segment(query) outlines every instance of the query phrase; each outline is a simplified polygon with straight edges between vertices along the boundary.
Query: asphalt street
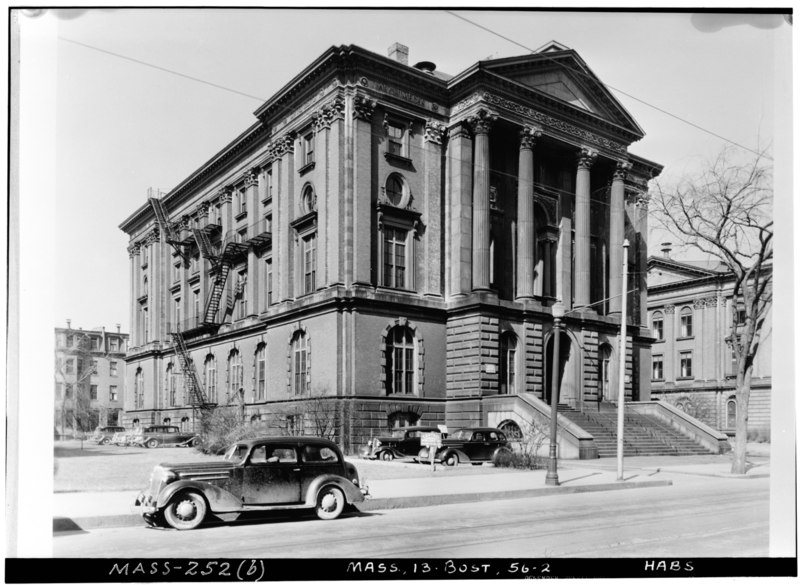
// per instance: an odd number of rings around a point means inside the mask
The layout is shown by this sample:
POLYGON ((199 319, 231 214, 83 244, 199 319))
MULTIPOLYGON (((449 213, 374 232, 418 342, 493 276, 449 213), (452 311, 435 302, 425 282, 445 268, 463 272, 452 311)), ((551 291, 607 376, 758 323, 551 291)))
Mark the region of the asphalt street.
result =
POLYGON ((356 513, 333 521, 319 521, 312 515, 282 515, 251 521, 208 526, 190 532, 139 527, 109 528, 56 534, 53 553, 55 557, 289 558, 446 558, 511 557, 536 558, 593 557, 741 557, 769 555, 769 478, 737 480, 669 474, 675 485, 645 489, 572 494, 356 513))

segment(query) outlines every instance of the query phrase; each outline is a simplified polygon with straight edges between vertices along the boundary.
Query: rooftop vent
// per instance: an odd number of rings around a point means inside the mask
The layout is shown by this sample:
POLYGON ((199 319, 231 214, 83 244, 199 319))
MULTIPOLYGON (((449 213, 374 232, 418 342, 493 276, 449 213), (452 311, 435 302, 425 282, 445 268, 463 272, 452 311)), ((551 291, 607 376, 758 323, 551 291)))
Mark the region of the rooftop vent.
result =
POLYGON ((432 75, 436 68, 435 63, 428 61, 421 61, 414 65, 415 68, 432 75))
POLYGON ((670 242, 665 242, 661 244, 662 253, 665 258, 669 259, 670 257, 670 253, 672 249, 672 243, 670 242))
POLYGON ((394 43, 388 50, 388 57, 392 59, 405 65, 408 65, 409 48, 401 43, 394 43))

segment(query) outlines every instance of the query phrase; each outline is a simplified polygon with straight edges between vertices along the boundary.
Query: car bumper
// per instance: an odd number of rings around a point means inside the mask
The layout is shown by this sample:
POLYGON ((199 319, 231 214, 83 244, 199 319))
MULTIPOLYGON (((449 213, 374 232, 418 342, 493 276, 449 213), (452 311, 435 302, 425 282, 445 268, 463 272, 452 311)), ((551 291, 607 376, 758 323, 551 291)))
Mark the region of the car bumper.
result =
POLYGON ((137 497, 133 506, 131 506, 131 512, 142 515, 147 514, 153 514, 157 512, 156 502, 152 496, 147 492, 141 492, 137 497))

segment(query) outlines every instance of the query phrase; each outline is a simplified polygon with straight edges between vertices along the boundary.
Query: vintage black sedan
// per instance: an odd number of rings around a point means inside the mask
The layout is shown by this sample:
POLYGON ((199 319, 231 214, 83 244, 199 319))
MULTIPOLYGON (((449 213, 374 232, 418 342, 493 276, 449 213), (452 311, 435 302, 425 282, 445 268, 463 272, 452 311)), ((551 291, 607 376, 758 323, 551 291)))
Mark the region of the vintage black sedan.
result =
MULTIPOLYGON (((511 457, 512 453, 509 443, 503 432, 496 428, 486 427, 459 429, 442 440, 442 445, 435 454, 435 460, 447 465, 452 466, 468 462, 478 465, 487 462, 497 463, 501 458, 511 457)), ((418 453, 418 460, 423 463, 428 463, 430 454, 427 447, 423 447, 418 453)))
POLYGON ((440 433, 440 429, 436 426, 409 426, 393 429, 389 434, 371 439, 361 450, 360 455, 365 458, 387 461, 417 456, 421 446, 421 437, 423 433, 440 433))
POLYGON ((221 461, 157 465, 151 474, 149 487, 138 496, 133 508, 151 525, 167 525, 180 530, 197 528, 210 513, 226 519, 244 512, 295 509, 315 509, 318 517, 325 520, 337 518, 348 504, 364 501, 369 489, 361 485, 355 466, 345 460, 337 445, 329 440, 307 437, 271 437, 237 442, 228 449, 221 461))

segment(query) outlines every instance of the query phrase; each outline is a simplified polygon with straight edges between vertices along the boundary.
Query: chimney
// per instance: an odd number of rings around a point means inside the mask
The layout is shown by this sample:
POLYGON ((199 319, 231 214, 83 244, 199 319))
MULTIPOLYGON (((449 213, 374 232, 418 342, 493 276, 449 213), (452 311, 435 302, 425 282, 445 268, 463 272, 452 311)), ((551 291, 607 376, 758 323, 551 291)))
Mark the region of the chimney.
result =
POLYGON ((67 327, 67 329, 71 329, 71 319, 66 319, 67 327))
POLYGON ((408 65, 408 61, 409 49, 408 47, 399 43, 394 43, 388 50, 388 57, 396 61, 405 65, 408 65))
POLYGON ((670 258, 670 253, 672 249, 672 243, 670 242, 664 242, 661 246, 663 256, 668 259, 670 258))
POLYGON ((116 324, 117 333, 119 334, 120 332, 121 326, 118 322, 118 324, 116 324))

